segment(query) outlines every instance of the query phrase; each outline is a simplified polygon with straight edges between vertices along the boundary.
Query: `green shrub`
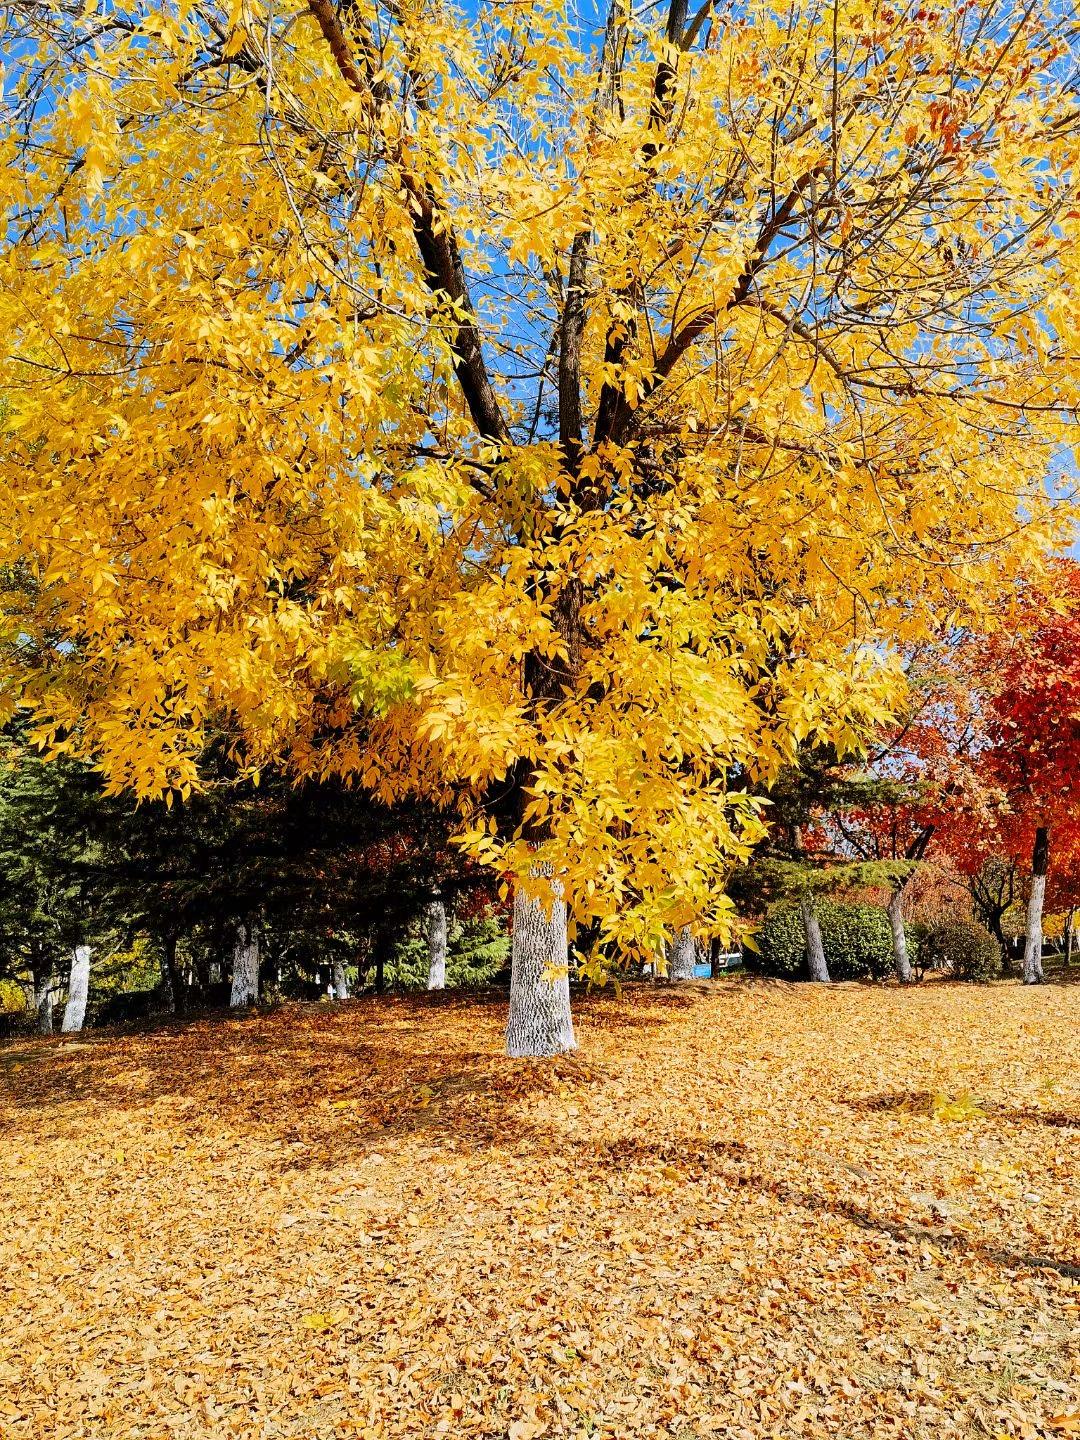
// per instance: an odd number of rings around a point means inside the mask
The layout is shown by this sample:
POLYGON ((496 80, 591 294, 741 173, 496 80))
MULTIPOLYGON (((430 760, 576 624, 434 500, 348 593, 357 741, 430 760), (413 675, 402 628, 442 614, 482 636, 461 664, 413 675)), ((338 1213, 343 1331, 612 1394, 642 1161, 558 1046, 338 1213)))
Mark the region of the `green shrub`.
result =
MULTIPOLYGON (((882 978, 893 973, 894 963, 890 922, 884 910, 869 905, 841 903, 823 900, 816 904, 830 977, 839 980, 882 978)), ((807 966, 805 934, 798 903, 783 900, 771 907, 757 939, 761 952, 757 967, 767 974, 790 979, 806 978, 807 966)), ((908 930, 909 953, 919 949, 919 937, 908 930)))
POLYGON ((925 969, 948 969, 958 978, 969 981, 984 982, 995 978, 1001 974, 1003 959, 998 942, 985 927, 973 920, 954 920, 941 923, 929 931, 922 944, 922 963, 925 969))
POLYGON ((0 979, 0 1014, 21 1015, 26 1009, 26 997, 22 986, 10 979, 0 979))

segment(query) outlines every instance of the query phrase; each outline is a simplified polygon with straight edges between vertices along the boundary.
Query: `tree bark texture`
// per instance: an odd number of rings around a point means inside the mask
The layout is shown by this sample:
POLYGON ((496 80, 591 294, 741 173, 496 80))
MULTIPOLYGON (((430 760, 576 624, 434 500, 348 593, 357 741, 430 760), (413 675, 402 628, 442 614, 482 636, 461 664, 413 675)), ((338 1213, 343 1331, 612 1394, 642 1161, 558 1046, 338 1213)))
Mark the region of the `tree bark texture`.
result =
POLYGON ((669 948, 668 959, 668 976, 671 981, 685 981, 695 979, 696 947, 690 926, 684 926, 678 932, 669 948))
POLYGON ((903 887, 895 887, 891 893, 887 908, 892 934, 892 942, 897 980, 902 984, 909 984, 912 979, 912 974, 902 910, 903 887))
POLYGON ((446 908, 442 898, 434 897, 425 908, 425 924, 428 950, 429 964, 427 990, 440 990, 445 988, 448 940, 446 908))
POLYGON ((68 996, 61 1027, 63 1033, 72 1033, 81 1031, 84 1023, 88 997, 92 949, 89 945, 82 944, 74 947, 69 978, 68 996))
POLYGON ((1049 833, 1047 827, 1040 826, 1036 830, 1033 850, 1031 890, 1027 910, 1027 919, 1023 968, 1023 980, 1025 984, 1035 984, 1043 981, 1042 950, 1042 923, 1049 859, 1049 833))
POLYGON ((344 963, 340 961, 333 961, 331 975, 331 982, 333 990, 334 1000, 343 1000, 349 998, 349 989, 346 969, 344 963))
POLYGON ((237 925, 233 957, 233 969, 230 999, 230 1007, 242 1007, 256 1004, 258 1000, 260 959, 258 935, 254 926, 246 921, 237 925))
POLYGON ((515 892, 513 917, 510 1003, 506 1037, 507 1054, 512 1057, 548 1057, 576 1048, 570 1007, 569 966, 565 900, 558 894, 549 906, 542 900, 530 898, 519 887, 515 892))
POLYGON ((820 924, 813 895, 808 891, 804 891, 800 901, 800 911, 806 937, 809 977, 813 982, 829 983, 830 979, 824 949, 820 924))

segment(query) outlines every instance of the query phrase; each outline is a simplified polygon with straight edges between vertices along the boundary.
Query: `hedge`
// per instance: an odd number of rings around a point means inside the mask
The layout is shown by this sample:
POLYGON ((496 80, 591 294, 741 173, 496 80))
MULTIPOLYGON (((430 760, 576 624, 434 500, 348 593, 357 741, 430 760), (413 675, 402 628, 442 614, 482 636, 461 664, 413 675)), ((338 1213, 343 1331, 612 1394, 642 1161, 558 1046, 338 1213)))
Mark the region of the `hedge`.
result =
MULTIPOLYGON (((816 905, 830 977, 839 980, 883 978, 894 973, 891 924, 884 910, 873 906, 820 900, 816 905)), ((782 901, 770 908, 757 938, 761 953, 757 966, 764 973, 782 978, 803 979, 807 977, 806 941, 799 906, 796 902, 782 901)), ((919 935, 907 926, 909 957, 914 961, 919 945, 919 935)))

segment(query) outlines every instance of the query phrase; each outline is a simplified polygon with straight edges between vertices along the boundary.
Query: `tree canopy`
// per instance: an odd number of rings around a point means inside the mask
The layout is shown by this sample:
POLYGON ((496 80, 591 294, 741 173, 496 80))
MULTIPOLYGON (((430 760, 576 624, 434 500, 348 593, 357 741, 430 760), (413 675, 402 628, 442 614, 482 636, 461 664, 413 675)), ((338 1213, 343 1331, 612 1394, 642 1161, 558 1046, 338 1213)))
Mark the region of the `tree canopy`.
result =
POLYGON ((8 177, 0 271, 0 390, 7 399, 0 481, 4 705, 27 708, 49 753, 85 755, 139 797, 191 793, 210 734, 224 728, 240 769, 360 782, 388 802, 412 795, 460 807, 468 852, 533 887, 546 862, 581 919, 631 950, 688 921, 719 934, 732 923, 724 877, 761 834, 758 790, 807 742, 849 750, 893 705, 904 681, 892 651, 991 605, 1020 569, 1033 573, 1069 517, 1051 493, 1076 398, 1077 114, 1069 22, 1058 0, 910 10, 854 1, 712 5, 570 13, 539 0, 471 13, 434 3, 224 0, 89 5, 9 6, 2 25, 9 65, 0 160, 8 177))

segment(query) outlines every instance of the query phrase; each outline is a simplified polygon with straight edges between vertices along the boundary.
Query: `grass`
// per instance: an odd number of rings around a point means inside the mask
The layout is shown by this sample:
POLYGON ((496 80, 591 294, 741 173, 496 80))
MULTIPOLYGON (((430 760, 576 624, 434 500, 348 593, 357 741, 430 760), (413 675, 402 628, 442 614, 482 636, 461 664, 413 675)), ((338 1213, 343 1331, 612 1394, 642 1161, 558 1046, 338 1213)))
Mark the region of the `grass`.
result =
POLYGON ((571 1436, 874 1437, 1064 1436, 1080 1434, 1080 992, 1076 988, 795 986, 741 979, 676 988, 639 986, 578 1004, 579 1053, 553 1062, 509 1062, 501 1057, 501 999, 438 995, 298 1007, 139 1032, 0 1046, 0 1437, 177 1440, 211 1437, 571 1436))

